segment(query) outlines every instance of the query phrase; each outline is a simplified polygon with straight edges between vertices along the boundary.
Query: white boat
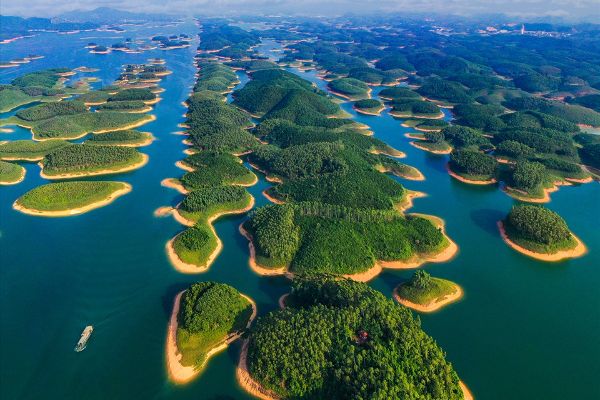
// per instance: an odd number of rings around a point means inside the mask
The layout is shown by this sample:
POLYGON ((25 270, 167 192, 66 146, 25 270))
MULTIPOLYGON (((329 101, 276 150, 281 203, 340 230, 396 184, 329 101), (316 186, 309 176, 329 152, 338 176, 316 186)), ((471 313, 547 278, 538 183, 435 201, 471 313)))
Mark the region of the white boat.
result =
POLYGON ((75 352, 79 352, 83 351, 86 347, 86 345, 93 331, 93 326, 90 325, 85 327, 77 344, 75 347, 75 352))

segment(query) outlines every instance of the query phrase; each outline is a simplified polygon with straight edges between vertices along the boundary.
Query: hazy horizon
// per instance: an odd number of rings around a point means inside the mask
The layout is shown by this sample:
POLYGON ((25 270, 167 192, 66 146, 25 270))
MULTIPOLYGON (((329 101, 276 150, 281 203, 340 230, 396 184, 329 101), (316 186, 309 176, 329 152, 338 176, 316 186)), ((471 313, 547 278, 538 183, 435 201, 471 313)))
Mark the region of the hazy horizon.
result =
POLYGON ((597 0, 411 0, 364 0, 359 2, 350 0, 333 0, 325 3, 321 1, 309 0, 302 1, 282 0, 179 0, 167 2, 156 0, 132 0, 126 3, 112 0, 77 0, 60 4, 55 1, 45 0, 31 0, 26 3, 14 0, 4 0, 0 9, 0 14, 28 17, 55 17, 65 12, 80 10, 91 10, 101 7, 109 7, 124 11, 184 15, 220 15, 275 14, 325 16, 339 16, 350 13, 370 14, 385 13, 399 13, 404 11, 408 13, 431 12, 461 16, 474 16, 490 14, 503 14, 509 17, 528 19, 558 18, 570 21, 600 21, 600 7, 597 0))

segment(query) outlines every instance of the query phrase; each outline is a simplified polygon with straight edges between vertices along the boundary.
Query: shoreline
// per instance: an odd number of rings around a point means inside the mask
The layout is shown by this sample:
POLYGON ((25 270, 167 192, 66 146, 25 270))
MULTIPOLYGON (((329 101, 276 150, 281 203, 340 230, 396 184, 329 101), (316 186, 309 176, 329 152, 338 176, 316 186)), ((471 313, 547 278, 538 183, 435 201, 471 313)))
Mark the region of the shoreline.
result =
POLYGON ((247 163, 252 167, 252 168, 261 173, 262 173, 267 181, 273 183, 283 183, 283 180, 277 177, 271 176, 269 176, 267 171, 261 169, 256 165, 250 162, 247 163))
POLYGON ((448 163, 446 163, 446 169, 449 175, 453 178, 459 181, 467 184, 478 185, 488 185, 497 183, 497 182, 496 178, 492 178, 487 180, 473 180, 465 178, 456 173, 457 172, 452 171, 448 163))
POLYGON ((389 173, 398 177, 409 180, 416 181, 423 181, 426 179, 420 170, 415 167, 404 164, 415 172, 415 176, 401 173, 390 168, 386 168, 382 164, 374 168, 379 172, 384 173, 389 173))
MULTIPOLYGON (((157 139, 153 136, 154 135, 148 134, 151 135, 145 138, 141 141, 129 143, 114 141, 116 142, 106 144, 101 142, 95 143, 91 142, 87 140, 83 143, 89 144, 102 146, 100 145, 107 145, 125 147, 131 147, 135 148, 140 147, 144 147, 153 143, 153 141, 157 139)), ((145 133, 147 132, 142 132, 145 133)))
POLYGON ((348 274, 340 275, 343 277, 357 282, 361 282, 366 283, 378 276, 383 270, 382 266, 378 260, 376 260, 373 266, 369 269, 365 271, 357 273, 352 274, 348 274))
POLYGON ((463 297, 464 293, 463 289, 457 284, 453 284, 455 285, 455 291, 448 295, 443 296, 435 299, 431 302, 424 305, 412 302, 400 296, 397 290, 399 286, 395 287, 393 291, 393 296, 396 301, 401 304, 416 311, 425 313, 429 313, 437 311, 449 304, 457 301, 463 297))
POLYGON ((132 191, 132 187, 131 184, 120 182, 124 184, 123 188, 115 191, 105 198, 89 204, 85 206, 64 210, 50 211, 44 211, 35 209, 31 209, 21 205, 18 203, 18 199, 14 202, 12 208, 25 214, 36 216, 55 217, 60 217, 80 215, 93 210, 110 204, 120 197, 132 191))
POLYGON ((259 383, 252 378, 248 370, 247 365, 248 339, 245 339, 243 342, 238 365, 236 369, 236 379, 241 388, 245 390, 249 394, 261 400, 278 400, 281 398, 271 391, 265 388, 259 383))
POLYGON ((531 197, 526 197, 518 194, 519 192, 523 192, 518 189, 513 188, 509 186, 504 186, 501 190, 509 196, 517 200, 525 202, 534 203, 548 203, 551 201, 550 194, 559 190, 558 186, 555 183, 552 187, 548 188, 543 188, 544 193, 542 198, 538 197, 537 198, 531 197))
POLYGON ((407 193, 405 197, 400 202, 395 205, 395 207, 399 212, 403 213, 414 206, 413 200, 418 198, 427 197, 427 194, 423 192, 410 190, 409 189, 405 189, 407 193))
POLYGON ((421 150, 426 151, 433 154, 442 155, 446 155, 451 153, 453 149, 450 147, 449 149, 445 150, 435 150, 429 149, 421 145, 418 142, 412 141, 408 143, 410 144, 410 145, 421 150))
POLYGON ((187 172, 194 172, 195 170, 196 169, 192 167, 187 164, 182 160, 180 160, 175 163, 175 166, 187 172))
POLYGON ((447 262, 456 257, 459 251, 459 247, 447 234, 445 230, 445 221, 439 217, 418 213, 412 213, 408 215, 424 218, 429 220, 437 227, 441 229, 443 235, 449 243, 443 250, 433 254, 414 254, 409 260, 387 261, 378 261, 383 268, 396 269, 414 269, 419 267, 426 263, 436 263, 447 262))
POLYGON ((249 260, 248 264, 253 271, 257 274, 263 276, 279 276, 284 275, 292 278, 293 274, 287 270, 287 267, 271 268, 267 268, 259 265, 256 261, 256 252, 251 234, 243 227, 244 223, 239 225, 239 231, 248 241, 249 253, 249 260))
MULTIPOLYGON (((182 356, 177 347, 176 337, 178 326, 177 317, 180 306, 181 298, 185 290, 180 292, 176 295, 167 330, 166 351, 166 364, 169 380, 176 384, 184 384, 189 382, 198 376, 206 365, 212 356, 225 349, 233 342, 242 336, 242 333, 236 333, 226 336, 225 339, 207 352, 205 359, 200 366, 183 366, 180 362, 182 356)), ((248 329, 255 318, 257 314, 257 308, 254 300, 240 292, 240 296, 249 301, 252 308, 252 313, 245 328, 248 329)))
POLYGON ((69 173, 53 175, 47 175, 44 171, 44 167, 42 163, 38 163, 42 169, 40 172, 40 177, 50 180, 57 179, 67 179, 83 177, 95 176, 102 175, 117 174, 125 172, 129 172, 141 168, 147 164, 149 160, 149 156, 141 152, 142 160, 138 162, 122 168, 113 170, 109 169, 98 170, 89 172, 69 173))
POLYGON ((181 194, 185 195, 191 193, 175 178, 166 178, 161 181, 161 186, 173 189, 177 191, 181 194))
POLYGON ((459 380, 459 386, 463 394, 464 400, 474 400, 474 397, 469 389, 464 383, 462 380, 459 380))
POLYGON ((270 189, 271 188, 266 188, 261 192, 264 197, 272 203, 282 205, 280 204, 285 204, 285 202, 280 200, 273 197, 268 194, 268 189, 270 189))
POLYGON ((19 165, 20 169, 20 175, 18 179, 14 181, 12 181, 0 180, 0 186, 6 186, 15 185, 21 183, 25 178, 26 174, 26 170, 23 166, 19 165))
POLYGON ((358 113, 365 115, 376 116, 380 116, 382 111, 386 110, 385 109, 385 107, 383 104, 377 111, 373 112, 367 111, 353 106, 353 109, 358 113))
POLYGON ((407 154, 399 150, 395 149, 390 146, 388 150, 383 150, 374 148, 369 150, 369 153, 374 154, 380 154, 389 156, 395 158, 405 158, 407 154))
MULTIPOLYGON (((242 209, 231 210, 218 213, 210 216, 206 221, 206 222, 215 238, 216 238, 217 246, 209 256, 205 264, 201 265, 192 264, 184 262, 177 254, 174 247, 174 240, 179 234, 168 241, 166 245, 167 257, 175 269, 179 272, 185 274, 193 274, 206 272, 223 249, 223 244, 214 227, 213 222, 222 216, 233 214, 242 214, 249 211, 254 207, 255 201, 254 197, 250 196, 251 198, 249 204, 242 209)), ((188 220, 179 214, 177 209, 173 209, 172 214, 176 220, 186 226, 191 226, 195 225, 195 222, 188 220)))
POLYGON ((497 224, 501 237, 506 244, 513 249, 522 254, 541 261, 552 262, 556 262, 572 258, 577 258, 587 254, 587 249, 585 245, 578 237, 571 233, 571 235, 578 244, 573 249, 563 250, 551 254, 534 252, 519 245, 511 240, 505 230, 503 221, 498 221, 497 224))
POLYGON ((156 120, 156 116, 151 114, 149 114, 143 119, 135 123, 128 125, 116 128, 110 128, 102 130, 87 132, 90 133, 99 134, 112 132, 116 131, 127 130, 133 129, 139 127, 148 123, 156 120))

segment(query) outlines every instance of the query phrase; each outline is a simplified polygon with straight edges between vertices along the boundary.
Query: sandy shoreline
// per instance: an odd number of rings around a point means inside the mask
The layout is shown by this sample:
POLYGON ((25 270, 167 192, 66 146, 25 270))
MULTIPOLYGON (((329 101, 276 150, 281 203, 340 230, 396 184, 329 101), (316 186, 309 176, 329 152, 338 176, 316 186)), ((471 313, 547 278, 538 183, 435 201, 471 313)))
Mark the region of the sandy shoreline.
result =
POLYGON ((441 228, 442 233, 449 243, 442 251, 434 254, 415 255, 408 260, 396 261, 378 261, 383 268, 396 269, 412 269, 417 268, 426 263, 440 263, 449 261, 457 255, 459 250, 458 246, 447 234, 445 230, 445 222, 441 218, 429 215, 417 213, 409 214, 410 215, 428 219, 437 227, 441 228))
POLYGON ((381 113, 384 109, 385 111, 385 106, 382 105, 376 112, 372 112, 361 109, 354 106, 353 107, 354 110, 358 113, 365 115, 376 116, 380 116, 381 113))
POLYGON ((263 196, 268 199, 271 203, 278 204, 285 204, 285 202, 275 198, 269 195, 268 192, 269 188, 262 190, 262 192, 263 196))
POLYGON ((352 274, 345 274, 341 276, 343 277, 358 282, 367 282, 373 279, 379 275, 383 270, 382 265, 377 260, 374 265, 368 270, 363 272, 352 274))
POLYGON ((552 254, 538 253, 525 248, 512 241, 507 234, 502 221, 498 221, 497 223, 501 237, 508 246, 525 255, 541 261, 555 262, 570 258, 577 258, 587 254, 587 249, 584 243, 576 236, 572 232, 571 234, 573 238, 577 243, 575 248, 567 250, 562 250, 552 254))
POLYGON ((248 240, 249 252, 249 265, 252 270, 257 274, 263 276, 270 276, 285 275, 292 278, 293 274, 287 271, 287 267, 271 268, 267 268, 259 265, 256 261, 256 253, 252 237, 250 233, 244 229, 242 222, 239 227, 239 232, 248 240))
POLYGON ((45 211, 27 208, 19 204, 17 199, 13 204, 13 209, 29 215, 51 217, 59 217, 79 215, 110 204, 119 197, 128 193, 132 190, 132 186, 128 183, 124 183, 124 188, 115 191, 106 198, 84 206, 67 210, 49 211, 45 211))
POLYGON ((384 167, 383 165, 378 165, 375 169, 382 173, 390 173, 394 175, 408 180, 419 181, 424 181, 425 177, 420 170, 414 167, 407 165, 406 166, 412 169, 416 173, 413 175, 404 174, 398 171, 392 170, 394 169, 384 167))
POLYGON ((423 146, 419 144, 419 142, 412 141, 408 143, 410 144, 410 145, 421 150, 429 152, 433 154, 444 155, 450 154, 453 150, 450 146, 450 148, 446 150, 433 150, 423 146))
POLYGON ((494 178, 486 180, 473 180, 465 178, 456 173, 451 170, 448 163, 446 165, 446 169, 449 175, 455 179, 459 181, 467 184, 480 185, 487 185, 494 184, 498 181, 494 178))
POLYGON ((374 154, 381 154, 396 158, 405 158, 406 154, 403 152, 399 150, 389 147, 391 148, 387 150, 373 149, 369 150, 369 153, 374 154))
POLYGON ((443 119, 445 115, 441 112, 435 116, 431 116, 423 114, 414 114, 410 112, 409 113, 405 113, 390 111, 389 114, 394 117, 396 118, 403 119, 425 119, 436 120, 443 119))
POLYGON ((413 200, 419 198, 426 197, 427 195, 426 193, 417 191, 414 191, 406 189, 406 195, 404 199, 400 202, 395 205, 395 207, 398 211, 403 212, 413 207, 413 200))
POLYGON ((0 180, 0 185, 6 186, 10 185, 14 185, 19 183, 23 181, 25 178, 26 173, 26 169, 21 166, 19 166, 20 168, 20 175, 18 179, 14 181, 6 181, 0 180))
POLYGON ((462 380, 460 381, 459 382, 459 386, 460 388, 463 393, 464 400, 474 400, 474 397, 467 386, 466 386, 462 380))
POLYGON ((535 198, 522 196, 517 193, 522 192, 518 189, 512 188, 508 186, 504 186, 502 189, 507 195, 513 198, 524 202, 537 203, 547 203, 551 201, 550 195, 549 194, 553 192, 558 191, 558 187, 555 185, 549 188, 543 188, 543 193, 544 191, 543 197, 539 198, 535 198))
POLYGON ((401 297, 397 291, 398 287, 394 289, 393 294, 394 299, 404 306, 408 307, 417 311, 427 313, 436 311, 449 304, 458 300, 463 296, 464 292, 459 285, 455 284, 455 291, 449 295, 444 296, 435 299, 431 302, 425 305, 414 303, 406 299, 401 297))
MULTIPOLYGON (((178 272, 186 274, 193 274, 206 272, 222 250, 223 246, 222 242, 217 233, 213 225, 213 222, 222 216, 233 214, 242 214, 252 209, 255 203, 254 197, 250 196, 250 201, 247 206, 241 209, 225 211, 220 213, 215 214, 209 217, 206 222, 215 238, 216 238, 217 246, 209 256, 205 264, 203 265, 199 265, 187 263, 180 259, 175 250, 173 244, 176 236, 167 242, 166 249, 168 258, 171 263, 178 272)), ((196 225, 194 221, 188 220, 181 215, 175 208, 172 213, 176 220, 186 226, 191 226, 196 225)))
POLYGON ((194 172, 195 170, 196 169, 192 167, 187 164, 181 160, 175 163, 176 166, 181 169, 188 172, 194 172))
POLYGON ((189 191, 175 178, 166 178, 161 181, 161 186, 177 190, 180 194, 189 194, 189 191))
MULTIPOLYGON (((180 361, 182 356, 177 347, 176 337, 178 325, 177 318, 180 306, 181 298, 185 291, 181 291, 176 295, 168 327, 166 345, 166 365, 169 378, 173 383, 180 384, 184 384, 189 382, 199 375, 203 368, 208 362, 210 357, 227 348, 229 344, 241 337, 243 333, 236 333, 229 335, 220 343, 207 352, 204 362, 199 367, 191 366, 183 366, 180 361)), ((249 297, 240 293, 240 296, 248 300, 252 307, 252 313, 246 326, 247 330, 257 315, 257 310, 256 303, 249 297)))
POLYGON ((271 176, 269 176, 267 171, 261 169, 256 165, 252 163, 249 162, 248 164, 254 169, 262 173, 267 181, 273 183, 283 183, 283 182, 280 178, 271 176))
POLYGON ((247 392, 258 399, 265 400, 278 400, 281 398, 271 391, 265 388, 251 377, 247 367, 248 339, 245 339, 242 345, 242 348, 238 365, 236 369, 236 379, 239 385, 247 392))
POLYGON ((149 160, 149 155, 141 153, 142 159, 138 162, 122 168, 118 169, 107 169, 92 171, 75 173, 71 173, 52 175, 47 175, 44 171, 43 163, 39 163, 42 168, 39 175, 43 178, 51 180, 54 179, 66 179, 84 177, 103 175, 113 174, 117 174, 132 171, 138 169, 146 165, 149 160))

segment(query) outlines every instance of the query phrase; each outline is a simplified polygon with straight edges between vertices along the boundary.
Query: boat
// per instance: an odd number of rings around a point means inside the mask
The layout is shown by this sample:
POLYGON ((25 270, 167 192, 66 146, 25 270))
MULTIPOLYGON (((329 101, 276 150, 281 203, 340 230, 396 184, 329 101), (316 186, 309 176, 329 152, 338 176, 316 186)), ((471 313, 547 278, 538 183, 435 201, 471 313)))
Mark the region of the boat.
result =
POLYGON ((82 333, 80 338, 74 350, 77 352, 79 352, 83 351, 86 347, 86 345, 93 331, 93 326, 89 325, 90 326, 86 326, 82 333))

